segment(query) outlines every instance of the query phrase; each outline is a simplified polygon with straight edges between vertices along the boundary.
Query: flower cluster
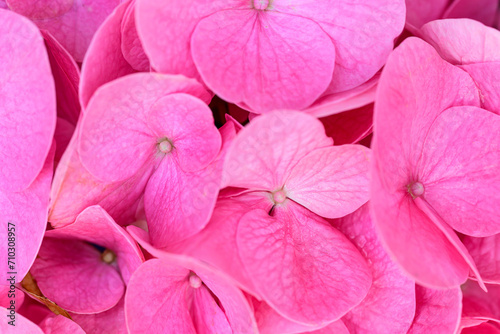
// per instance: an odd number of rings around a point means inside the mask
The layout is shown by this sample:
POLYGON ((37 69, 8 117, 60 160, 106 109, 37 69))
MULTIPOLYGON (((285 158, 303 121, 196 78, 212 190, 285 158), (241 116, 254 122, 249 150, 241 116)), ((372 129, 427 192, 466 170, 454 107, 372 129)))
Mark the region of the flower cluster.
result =
POLYGON ((285 334, 306 333, 397 334, 500 333, 500 37, 497 0, 98 0, 0 0, 0 269, 0 333, 132 333, 240 333, 285 334))

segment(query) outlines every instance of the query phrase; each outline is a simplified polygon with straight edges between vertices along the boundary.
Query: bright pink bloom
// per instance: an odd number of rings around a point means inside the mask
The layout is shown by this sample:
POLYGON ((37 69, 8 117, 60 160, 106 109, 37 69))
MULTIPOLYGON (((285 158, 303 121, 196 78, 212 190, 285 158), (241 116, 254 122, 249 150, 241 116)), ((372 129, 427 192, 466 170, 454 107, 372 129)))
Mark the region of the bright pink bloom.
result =
POLYGON ((242 292, 235 287, 215 270, 193 259, 181 256, 175 256, 159 251, 160 259, 153 259, 146 262, 134 273, 129 284, 125 300, 125 309, 128 329, 130 333, 152 333, 160 332, 166 328, 173 333, 257 333, 257 327, 250 306, 242 292))
POLYGON ((118 334, 127 332, 127 328, 125 320, 125 315, 124 304, 125 296, 123 296, 121 300, 112 308, 106 311, 94 314, 80 314, 70 313, 72 318, 86 333, 99 334, 107 334, 114 333, 118 334))
POLYGON ((488 111, 478 108, 480 101, 475 83, 467 73, 443 60, 431 46, 417 38, 410 38, 401 44, 390 57, 379 82, 378 99, 375 106, 373 143, 374 159, 372 174, 371 200, 375 223, 384 245, 401 266, 420 284, 432 287, 456 287, 467 279, 470 270, 479 278, 474 262, 454 230, 467 235, 485 236, 500 232, 500 211, 494 210, 500 202, 500 175, 497 170, 500 159, 500 117, 488 111))
POLYGON ((486 292, 479 287, 477 283, 473 281, 470 281, 462 286, 463 296, 463 306, 461 326, 463 328, 470 328, 470 330, 463 332, 478 333, 496 333, 500 332, 500 286, 493 284, 487 284, 488 293, 486 292), (484 328, 484 332, 479 331, 484 328))
POLYGON ((55 302, 65 310, 77 313, 97 313, 108 310, 117 304, 123 296, 125 287, 134 271, 143 261, 142 253, 131 237, 99 206, 92 206, 83 211, 77 218, 74 223, 59 229, 47 231, 38 256, 31 270, 32 274, 44 296, 55 302), (91 244, 105 248, 103 253, 91 244))
POLYGON ((500 284, 500 233, 492 236, 482 238, 478 238, 467 236, 465 236, 462 240, 465 246, 474 260, 482 278, 485 282, 490 283, 500 284))
POLYGON ((268 112, 274 109, 300 109, 307 108, 324 93, 334 94, 352 89, 368 81, 382 66, 393 47, 393 40, 401 32, 404 22, 404 4, 402 0, 380 0, 369 4, 364 1, 290 1, 208 1, 204 0, 176 1, 138 0, 136 4, 137 31, 153 68, 159 72, 181 74, 202 79, 208 87, 225 100, 258 113, 268 112))
POLYGON ((119 0, 86 0, 82 1, 66 0, 53 0, 47 1, 25 0, 5 0, 9 8, 14 11, 29 18, 40 28, 48 31, 70 52, 77 62, 81 62, 87 49, 92 37, 97 29, 104 20, 120 2, 119 0))

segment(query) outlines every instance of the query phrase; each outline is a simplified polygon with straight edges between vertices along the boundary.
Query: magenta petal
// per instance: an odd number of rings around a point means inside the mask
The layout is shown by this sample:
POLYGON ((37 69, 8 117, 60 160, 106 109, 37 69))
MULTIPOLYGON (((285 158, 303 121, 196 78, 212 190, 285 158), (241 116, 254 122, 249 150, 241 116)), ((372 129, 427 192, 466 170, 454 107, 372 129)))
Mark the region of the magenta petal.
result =
POLYGON ((462 308, 461 302, 462 294, 459 288, 444 290, 434 290, 416 285, 416 300, 417 306, 413 323, 407 334, 418 334, 433 333, 440 334, 455 333, 460 323, 460 319, 462 308))
POLYGON ((476 107, 454 107, 444 111, 436 118, 427 134, 421 157, 422 170, 420 174, 420 179, 425 188, 424 197, 429 203, 452 228, 464 234, 472 236, 486 236, 495 234, 500 232, 500 212, 496 209, 500 201, 500 175, 498 171, 498 164, 500 160, 500 116, 476 107))
POLYGON ((406 10, 407 12, 406 17, 407 21, 406 23, 407 27, 413 32, 417 31, 427 22, 439 19, 446 8, 450 0, 436 0, 432 1, 410 0, 406 0, 406 10))
POLYGON ((485 282, 500 284, 500 233, 495 235, 483 238, 477 238, 466 236, 463 238, 463 242, 476 264, 479 272, 485 282))
POLYGON ((14 11, 18 13, 31 19, 48 19, 63 15, 68 12, 71 8, 74 0, 53 0, 45 1, 42 3, 36 0, 5 0, 9 8, 14 11))
POLYGON ((467 17, 483 23, 489 26, 493 25, 495 19, 498 6, 498 0, 455 0, 448 8, 444 14, 444 18, 462 18, 467 17))
POLYGON ((45 334, 61 334, 65 333, 84 334, 86 333, 77 323, 61 315, 57 315, 55 316, 51 316, 47 317, 39 324, 40 328, 44 331, 45 334))
POLYGON ((119 303, 109 310, 94 314, 78 314, 72 313, 71 316, 74 321, 85 330, 86 333, 99 334, 115 334, 126 333, 127 329, 125 319, 124 302, 124 298, 123 296, 119 303))
POLYGON ((499 327, 489 323, 482 323, 478 325, 477 326, 464 328, 459 332, 462 334, 500 334, 500 329, 499 327))
MULTIPOLYGON (((118 79, 98 90, 87 107, 83 116, 79 142, 79 152, 82 163, 90 172, 99 179, 110 182, 120 181, 132 176, 143 166, 148 163, 152 163, 158 152, 157 145, 159 139, 147 123, 150 111, 157 99, 169 94, 180 92, 189 93, 208 101, 210 97, 204 88, 194 80, 182 77, 147 73, 141 73, 118 79)), ((176 125, 170 125, 171 129, 176 125)))
POLYGON ((332 145, 332 140, 325 135, 323 125, 314 117, 293 111, 277 111, 272 113, 263 115, 255 119, 238 134, 228 152, 224 166, 225 185, 237 187, 264 190, 273 190, 280 189, 296 163, 312 150, 332 145))
POLYGON ((128 331, 132 334, 139 333, 161 333, 166 327, 173 333, 196 333, 194 326, 189 313, 190 304, 192 300, 189 282, 189 270, 181 267, 172 265, 161 260, 154 259, 146 262, 135 272, 130 281, 125 298, 125 311, 128 331))
POLYGON ((415 283, 404 275, 395 262, 391 259, 382 246, 375 232, 369 212, 369 205, 365 204, 360 209, 349 215, 340 219, 332 220, 333 225, 350 238, 360 251, 367 259, 373 275, 373 283, 365 299, 342 318, 352 334, 357 333, 406 333, 412 323, 415 312, 415 283))
POLYGON ((17 192, 26 189, 41 171, 51 146, 56 123, 56 99, 54 81, 52 76, 48 57, 42 37, 37 27, 27 19, 10 11, 0 10, 0 49, 4 50, 0 58, 0 80, 2 84, 0 98, 0 190, 12 192, 17 192))
POLYGON ((67 240, 60 240, 46 237, 43 243, 37 258, 31 269, 32 274, 43 294, 48 298, 56 303, 65 310, 77 313, 98 313, 109 309, 116 305, 124 293, 124 284, 120 275, 115 268, 102 261, 100 252, 92 246, 81 241, 67 240))
MULTIPOLYGON (((0 211, 3 219, 0 234, 0 241, 4 243, 0 248, 0 260, 4 262, 6 266, 11 265, 8 261, 9 244, 9 231, 11 232, 10 238, 14 237, 15 256, 14 267, 10 271, 16 272, 16 282, 20 282, 28 272, 39 250, 47 224, 47 217, 49 198, 50 184, 52 180, 53 168, 54 147, 48 156, 42 171, 26 190, 18 193, 5 193, 0 190, 0 211)), ((7 270, 0 273, 0 279, 7 285, 6 279, 11 277, 7 270)))
MULTIPOLYGON (((3 334, 45 334, 43 330, 34 323, 23 316, 19 314, 15 314, 15 323, 14 321, 15 326, 8 324, 8 321, 10 321, 10 318, 4 316, 5 320, 0 322, 0 332, 3 334)), ((3 307, 0 307, 0 313, 4 315, 8 315, 10 311, 3 307)))
POLYGON ((478 322, 487 321, 494 321, 500 324, 500 286, 496 284, 487 284, 487 292, 475 282, 470 280, 462 286, 463 298, 463 309, 462 314, 463 318, 478 322))
POLYGON ((228 10, 220 11, 200 20, 195 29, 191 38, 192 55, 197 68, 206 84, 219 96, 231 103, 243 103, 256 113, 266 112, 276 109, 301 109, 309 106, 325 91, 331 80, 335 62, 335 48, 329 36, 313 21, 298 15, 289 15, 271 11, 262 14, 256 10, 228 10))
POLYGON ((269 216, 265 210, 252 210, 240 219, 237 235, 237 247, 246 271, 264 300, 286 318, 306 324, 316 325, 338 319, 364 298, 371 284, 371 275, 368 267, 361 255, 345 237, 319 217, 289 200, 284 208, 275 208, 275 216, 269 216))
POLYGON ((198 334, 223 333, 231 333, 232 331, 225 315, 219 307, 210 293, 210 291, 204 286, 202 286, 194 291, 193 302, 193 321, 198 334))
POLYGON ((135 72, 134 70, 124 57, 121 50, 121 23, 124 15, 131 1, 125 1, 116 7, 115 9, 102 24, 95 34, 90 44, 82 65, 81 80, 81 84, 79 88, 80 100, 83 108, 85 108, 93 94, 98 88, 106 83, 118 78, 135 72))
POLYGON ((139 39, 135 23, 135 2, 132 2, 128 7, 121 23, 121 49, 124 57, 127 61, 135 70, 143 72, 148 72, 150 67, 149 60, 144 52, 141 42, 139 39))
POLYGON ((371 150, 361 145, 341 145, 315 150, 307 155, 294 166, 288 178, 285 182, 285 189, 287 197, 302 205, 320 216, 328 218, 336 218, 344 216, 354 211, 369 200, 369 181, 368 174, 371 156, 371 150))
POLYGON ((335 145, 352 144, 358 143, 372 133, 373 127, 373 104, 372 104, 356 109, 347 111, 322 118, 319 119, 325 127, 326 134, 333 139, 335 145))
POLYGON ((497 74, 500 70, 500 61, 496 61, 494 62, 490 62, 470 64, 459 66, 464 70, 473 78, 480 92, 481 102, 481 107, 500 115, 500 94, 497 89, 500 82, 500 80, 497 74))

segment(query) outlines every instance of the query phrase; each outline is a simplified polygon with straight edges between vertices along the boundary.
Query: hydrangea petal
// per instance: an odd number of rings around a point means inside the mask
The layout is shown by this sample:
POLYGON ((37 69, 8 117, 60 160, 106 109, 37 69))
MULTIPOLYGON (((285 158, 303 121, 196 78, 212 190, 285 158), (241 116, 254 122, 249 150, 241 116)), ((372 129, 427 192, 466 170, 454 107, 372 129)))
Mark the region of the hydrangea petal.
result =
POLYGON ((133 1, 128 7, 124 15, 121 25, 122 36, 121 41, 121 49, 124 57, 127 61, 135 70, 143 72, 148 72, 150 68, 149 60, 146 55, 143 48, 136 29, 135 18, 135 2, 133 1))
POLYGON ((194 291, 193 314, 194 324, 198 334, 223 333, 228 333, 232 332, 231 328, 223 312, 218 306, 211 295, 209 290, 206 287, 202 286, 194 291))
POLYGON ((465 17, 473 19, 489 26, 493 25, 495 18, 498 6, 498 0, 455 0, 447 9, 443 16, 446 18, 463 18, 465 17))
POLYGON ((51 146, 56 124, 56 97, 54 81, 51 72, 50 65, 41 34, 36 26, 27 19, 10 11, 0 10, 0 49, 4 50, 0 59, 0 80, 2 84, 0 95, 0 157, 1 164, 0 171, 0 189, 6 191, 20 191, 26 189, 41 171, 51 146))
POLYGON ((459 288, 444 290, 435 290, 422 287, 417 285, 415 289, 417 301, 417 306, 413 323, 408 333, 409 334, 442 333, 455 333, 458 329, 460 322, 462 307, 461 302, 462 294, 459 288))
POLYGON ((80 241, 68 240, 60 240, 46 237, 40 249, 37 259, 30 270, 40 289, 45 296, 56 303, 65 310, 77 313, 97 313, 105 311, 116 305, 124 293, 124 284, 120 275, 114 267, 103 262, 99 251, 89 244, 80 241))
POLYGON ((370 105, 321 118, 320 119, 324 126, 326 134, 333 139, 335 145, 352 144, 358 143, 372 133, 373 125, 373 104, 368 104, 370 105))
POLYGON ((370 164, 371 150, 361 145, 344 145, 324 148, 315 150, 307 155, 294 166, 288 178, 285 182, 285 189, 287 197, 302 205, 318 215, 328 218, 338 218, 353 212, 369 200, 369 180, 368 175, 370 164))
POLYGON ((273 191, 281 188, 294 165, 307 154, 314 149, 332 145, 332 140, 325 135, 323 124, 315 118, 299 112, 289 111, 277 111, 256 118, 240 132, 229 149, 224 166, 225 176, 224 185, 229 186, 273 191))
POLYGON ((480 92, 481 103, 481 107, 500 115, 500 95, 496 89, 500 83, 500 80, 497 73, 500 71, 500 61, 470 64, 459 66, 463 69, 473 78, 480 92))
POLYGON ((61 315, 57 315, 55 316, 51 316, 47 317, 39 324, 40 328, 44 331, 45 334, 61 334, 65 333, 84 334, 86 333, 77 323, 61 315))
POLYGON ((35 0, 5 0, 5 1, 10 9, 18 13, 31 19, 48 19, 63 15, 69 11, 72 8, 74 0, 53 0, 42 2, 35 0))
POLYGON ((475 262, 483 280, 486 282, 500 284, 500 233, 495 235, 483 238, 478 238, 467 236, 465 236, 462 240, 475 262))
POLYGON ((352 244, 339 232, 319 217, 289 200, 284 207, 274 208, 275 216, 269 216, 266 211, 259 209, 250 211, 240 219, 237 234, 237 247, 245 269, 263 299, 284 317, 301 323, 315 325, 339 319, 350 309, 361 302, 366 295, 371 284, 371 274, 365 261, 352 244))
POLYGON ((121 333, 126 333, 127 329, 125 320, 124 299, 123 296, 119 303, 109 310, 94 314, 71 314, 72 319, 85 330, 86 333, 100 334, 121 333))
MULTIPOLYGON (((0 323, 0 332, 7 334, 45 334, 40 327, 35 324, 24 316, 20 314, 15 314, 15 326, 9 325, 8 322, 10 318, 3 319, 0 323)), ((0 307, 1 313, 5 315, 10 313, 5 307, 0 307)))
POLYGON ((191 38, 192 55, 197 68, 204 82, 219 96, 231 103, 243 103, 256 113, 262 113, 277 109, 301 109, 309 106, 325 91, 331 80, 335 62, 335 48, 329 36, 313 21, 300 16, 289 15, 271 11, 261 12, 257 10, 223 10, 215 13, 200 20, 195 29, 191 38))

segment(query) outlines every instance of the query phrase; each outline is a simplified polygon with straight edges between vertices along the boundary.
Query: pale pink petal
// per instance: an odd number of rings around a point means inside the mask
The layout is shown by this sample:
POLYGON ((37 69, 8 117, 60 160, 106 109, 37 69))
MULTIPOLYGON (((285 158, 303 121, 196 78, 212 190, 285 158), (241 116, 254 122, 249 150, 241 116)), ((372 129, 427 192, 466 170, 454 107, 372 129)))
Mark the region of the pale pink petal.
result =
POLYGON ((325 135, 323 125, 314 117, 293 111, 278 111, 269 114, 263 115, 255 119, 238 134, 228 152, 224 166, 224 185, 245 188, 274 191, 281 188, 296 163, 314 149, 330 146, 333 141, 325 135))
POLYGON ((495 18, 498 6, 499 5, 497 0, 455 0, 447 9, 444 14, 442 18, 470 18, 483 23, 489 26, 493 25, 495 18))
MULTIPOLYGON (((9 318, 4 316, 2 321, 0 321, 0 332, 7 334, 44 334, 44 332, 35 324, 23 316, 16 313, 13 317, 14 319, 9 318), (15 320, 12 325, 7 322, 15 320)), ((5 315, 10 314, 8 310, 0 306, 0 313, 5 315)))
POLYGON ((500 234, 495 235, 483 238, 478 238, 465 236, 462 240, 475 262, 483 280, 488 283, 493 283, 500 284, 500 234))
POLYGON ((0 171, 0 190, 11 192, 25 190, 41 171, 51 146, 56 123, 56 95, 49 61, 42 36, 36 26, 27 19, 10 11, 0 10, 0 49, 4 50, 0 57, 0 80, 2 84, 0 96, 0 157, 1 164, 0 171))
POLYGON ((78 215, 74 223, 58 229, 51 230, 46 232, 46 236, 60 239, 71 240, 81 240, 98 245, 114 252, 117 258, 116 260, 119 268, 122 279, 127 284, 132 274, 141 264, 144 260, 143 254, 136 243, 132 238, 123 228, 116 224, 104 209, 96 205, 87 208, 78 215))
POLYGON ((121 49, 124 57, 127 61, 135 70, 145 72, 149 71, 150 65, 149 60, 144 52, 144 50, 138 36, 135 23, 135 2, 133 1, 128 7, 121 23, 121 30, 122 34, 121 43, 121 49))
POLYGON ((79 88, 80 100, 82 107, 86 108, 87 104, 94 93, 99 87, 115 79, 136 72, 124 57, 121 50, 121 23, 124 15, 131 1, 125 1, 119 5, 115 9, 102 24, 95 34, 89 46, 82 65, 81 78, 81 83, 79 88))
POLYGON ((449 19, 430 22, 422 27, 420 34, 423 38, 435 48, 443 58, 453 64, 460 65, 482 62, 500 61, 500 32, 496 29, 484 26, 482 23, 468 19, 449 19))
POLYGON ((273 216, 269 216, 267 211, 259 209, 250 211, 240 219, 237 234, 237 247, 244 267, 262 298, 284 317, 301 323, 314 325, 323 324, 338 319, 355 306, 365 297, 371 284, 371 273, 364 259, 352 244, 339 232, 322 219, 309 211, 288 200, 283 207, 275 207, 273 216))
POLYGON ((47 317, 39 324, 40 328, 44 331, 45 334, 65 334, 69 333, 80 334, 85 334, 86 332, 75 322, 61 315, 57 315, 55 316, 51 316, 47 317))
POLYGON ((4 284, 8 284, 7 279, 14 275, 16 282, 20 282, 29 271, 39 250, 47 224, 47 217, 49 201, 50 184, 52 180, 53 170, 54 146, 49 153, 43 169, 37 177, 26 190, 16 193, 9 193, 0 191, 0 211, 3 219, 0 234, 1 248, 0 259, 5 265, 5 270, 0 273, 0 279, 4 284), (15 249, 13 258, 9 259, 9 247, 14 247, 15 249))
POLYGON ((369 200, 369 171, 371 156, 371 150, 361 145, 343 145, 314 150, 299 161, 293 168, 285 183, 284 191, 286 192, 287 197, 302 205, 313 212, 323 217, 330 218, 338 218, 353 212, 369 200))
POLYGON ((462 65, 460 67, 468 73, 472 77, 476 84, 480 95, 482 108, 493 112, 500 115, 500 95, 497 88, 500 83, 497 73, 500 71, 500 61, 491 61, 493 62, 478 63, 462 65))
POLYGON ((280 0, 272 3, 273 10, 296 16, 306 17, 317 23, 331 38, 335 46, 335 68, 332 81, 328 91, 332 93, 344 91, 355 87, 370 79, 384 64, 393 47, 393 40, 402 32, 405 21, 405 5, 403 0, 380 0, 368 2, 361 0, 322 1, 304 0, 288 1, 280 0))
MULTIPOLYGON (((157 99, 172 93, 182 92, 195 95, 206 101, 210 99, 207 91, 198 83, 194 80, 179 76, 173 76, 157 74, 141 73, 118 79, 98 90, 87 107, 83 116, 79 142, 79 152, 82 163, 90 172, 99 179, 110 182, 121 181, 134 175, 142 166, 153 163, 153 159, 159 154, 157 146, 160 138, 155 137, 155 132, 149 127, 148 116, 157 99)), ((170 128, 175 128, 176 124, 169 124, 170 128)))
POLYGON ((309 332, 305 332, 302 334, 308 334, 306 333, 313 334, 352 334, 342 320, 338 320, 334 322, 321 329, 309 332))
POLYGON ((67 240, 60 240, 46 237, 41 247, 37 258, 31 269, 32 274, 44 296, 56 303, 65 310, 77 313, 97 313, 105 311, 115 306, 124 294, 124 284, 118 272, 113 266, 101 261, 101 253, 94 247, 81 241, 67 240))
POLYGON ((125 320, 124 299, 123 296, 119 303, 109 310, 95 314, 71 314, 72 319, 80 326, 84 329, 87 334, 117 334, 126 333, 127 329, 125 320))
POLYGON ((23 304, 25 299, 25 295, 22 290, 17 288, 14 284, 10 284, 10 282, 7 282, 7 285, 0 285, 0 307, 9 308, 15 308, 17 311, 23 304), (14 306, 10 305, 14 304, 14 306))
POLYGON ((369 212, 369 205, 366 204, 355 212, 343 218, 331 221, 344 235, 348 236, 368 261, 373 277, 373 283, 365 299, 342 318, 351 334, 376 333, 406 333, 412 323, 415 312, 415 283, 404 275, 395 262, 393 262, 382 246, 375 232, 369 212))
POLYGON ((373 123, 373 103, 357 109, 346 111, 319 119, 324 125, 326 134, 333 139, 335 145, 352 144, 357 143, 372 133, 373 123))
MULTIPOLYGON (((272 11, 261 13, 257 10, 223 10, 215 13, 200 20, 195 29, 191 38, 191 52, 198 71, 208 87, 225 100, 232 103, 243 103, 256 113, 268 112, 275 109, 303 109, 312 104, 326 89, 331 81, 335 62, 335 48, 329 36, 313 21, 298 15, 288 15, 272 11)), ((273 3, 273 7, 279 6, 273 3)))
POLYGON ((500 232, 500 213, 497 209, 500 202, 500 175, 498 171, 498 164, 500 160, 500 116, 476 107, 455 107, 446 110, 437 117, 428 131, 425 141, 420 162, 421 168, 419 179, 424 188, 423 196, 428 202, 451 227, 461 233, 472 236, 486 236, 495 234, 500 232))
POLYGON ((459 288, 444 290, 436 290, 422 287, 418 285, 416 287, 416 304, 417 306, 413 323, 407 334, 420 334, 433 333, 440 334, 455 333, 458 329, 460 322, 462 307, 461 302, 462 294, 459 288))

